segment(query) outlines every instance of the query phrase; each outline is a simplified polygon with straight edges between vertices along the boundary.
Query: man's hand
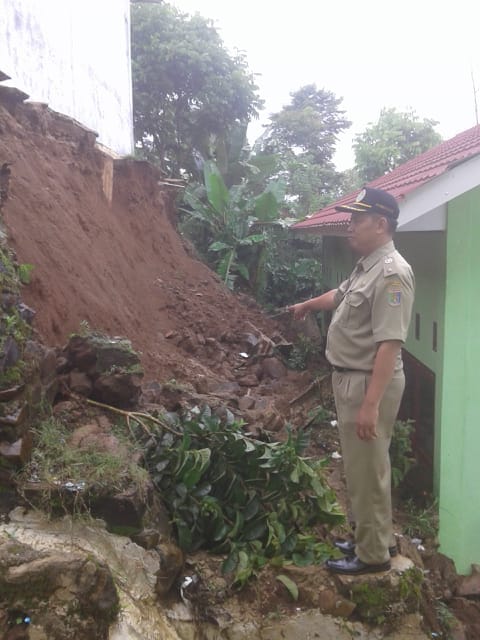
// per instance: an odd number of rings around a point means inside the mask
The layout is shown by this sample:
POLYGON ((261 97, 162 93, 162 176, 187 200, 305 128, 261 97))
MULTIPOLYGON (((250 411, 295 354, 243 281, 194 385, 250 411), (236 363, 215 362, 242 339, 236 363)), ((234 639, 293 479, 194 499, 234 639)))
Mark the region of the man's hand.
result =
POLYGON ((297 321, 302 320, 303 321, 310 310, 309 305, 309 301, 304 301, 306 302, 296 304, 288 307, 287 310, 293 314, 293 319, 297 321))
POLYGON ((375 439, 377 436, 376 428, 379 414, 378 406, 365 400, 362 405, 358 413, 356 421, 356 433, 361 440, 369 441, 375 439))

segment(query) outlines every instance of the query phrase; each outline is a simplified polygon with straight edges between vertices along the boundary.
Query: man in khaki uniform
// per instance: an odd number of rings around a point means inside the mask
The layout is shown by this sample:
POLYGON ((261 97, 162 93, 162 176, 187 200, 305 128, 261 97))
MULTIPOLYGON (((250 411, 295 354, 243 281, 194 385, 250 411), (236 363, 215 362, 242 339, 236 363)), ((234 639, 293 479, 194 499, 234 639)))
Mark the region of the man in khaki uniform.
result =
POLYGON ((392 238, 397 225, 399 209, 395 199, 385 191, 365 187, 354 203, 336 208, 350 213, 349 240, 351 246, 361 257, 350 277, 337 288, 315 298, 291 307, 295 319, 302 319, 309 311, 334 310, 327 337, 326 355, 333 368, 332 380, 348 491, 355 523, 355 543, 336 543, 347 556, 339 560, 328 560, 327 565, 332 572, 354 574, 389 570, 390 556, 394 554, 391 507, 391 473, 389 451, 393 428, 404 389, 404 376, 400 349, 407 336, 414 296, 414 277, 410 266, 395 249, 392 238))

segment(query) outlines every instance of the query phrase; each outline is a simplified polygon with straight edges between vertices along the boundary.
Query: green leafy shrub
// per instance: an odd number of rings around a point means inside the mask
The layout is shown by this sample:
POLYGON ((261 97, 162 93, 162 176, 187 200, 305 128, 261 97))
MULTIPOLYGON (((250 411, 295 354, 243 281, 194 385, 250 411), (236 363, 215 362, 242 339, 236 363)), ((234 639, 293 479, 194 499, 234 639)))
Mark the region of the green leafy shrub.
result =
POLYGON ((411 419, 406 421, 396 421, 394 427, 390 448, 390 455, 392 475, 392 483, 393 487, 398 487, 401 483, 410 469, 415 465, 415 459, 412 454, 412 449, 411 436, 414 429, 414 423, 411 419))
POLYGON ((280 307, 295 303, 305 299, 320 295, 323 291, 323 283, 321 249, 321 244, 318 240, 308 241, 292 238, 292 233, 286 228, 277 227, 269 229, 264 264, 264 286, 261 297, 265 304, 280 307))
MULTIPOLYGON (((23 360, 23 353, 25 344, 31 333, 30 325, 21 317, 17 303, 4 304, 0 310, 0 389, 6 388, 12 385, 21 382, 25 374, 25 364, 23 360)), ((5 297, 11 296, 13 300, 19 295, 21 284, 24 280, 26 275, 24 267, 31 267, 31 265, 17 265, 12 252, 5 248, 0 248, 0 286, 5 297)))
POLYGON ((407 521, 404 529, 406 534, 411 537, 415 537, 423 539, 428 538, 435 538, 438 531, 438 504, 436 499, 433 499, 431 503, 425 507, 418 507, 412 499, 408 499, 404 504, 407 521))
POLYGON ((318 346, 308 337, 301 335, 294 345, 287 362, 289 368, 296 370, 302 370, 306 369, 313 359, 318 356, 318 346))
POLYGON ((286 559, 301 564, 321 561, 331 553, 328 545, 317 541, 310 528, 317 523, 340 523, 343 518, 332 491, 323 477, 324 461, 306 459, 300 455, 307 443, 304 432, 294 437, 291 432, 286 442, 264 442, 253 439, 244 434, 240 423, 224 424, 208 411, 182 424, 183 434, 179 440, 170 432, 157 435, 151 443, 146 457, 149 470, 168 507, 177 532, 180 546, 188 551, 204 548, 227 554, 223 567, 224 572, 234 572, 234 580, 239 586, 268 561, 280 567, 286 559))
POLYGON ((335 413, 327 409, 321 405, 317 405, 311 409, 308 413, 309 423, 311 425, 316 425, 324 423, 328 421, 330 422, 335 416, 335 413))

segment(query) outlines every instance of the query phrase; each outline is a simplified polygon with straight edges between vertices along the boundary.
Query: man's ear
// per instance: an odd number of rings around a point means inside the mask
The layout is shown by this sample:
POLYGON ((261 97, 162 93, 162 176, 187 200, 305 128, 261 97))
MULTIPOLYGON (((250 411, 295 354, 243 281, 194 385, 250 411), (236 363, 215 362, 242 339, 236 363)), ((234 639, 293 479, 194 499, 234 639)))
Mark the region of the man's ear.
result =
POLYGON ((389 232, 389 224, 387 218, 384 216, 379 216, 378 218, 378 222, 377 229, 379 233, 382 233, 389 232))

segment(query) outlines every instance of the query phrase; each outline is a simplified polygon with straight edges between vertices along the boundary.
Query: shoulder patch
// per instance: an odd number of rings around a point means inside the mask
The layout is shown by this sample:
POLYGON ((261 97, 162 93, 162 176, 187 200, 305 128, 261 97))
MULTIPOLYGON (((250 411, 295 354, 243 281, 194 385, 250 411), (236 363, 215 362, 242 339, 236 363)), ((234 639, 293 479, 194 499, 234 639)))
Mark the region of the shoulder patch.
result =
POLYGON ((402 286, 399 280, 390 280, 387 290, 387 298, 389 306, 400 306, 402 297, 402 286))

